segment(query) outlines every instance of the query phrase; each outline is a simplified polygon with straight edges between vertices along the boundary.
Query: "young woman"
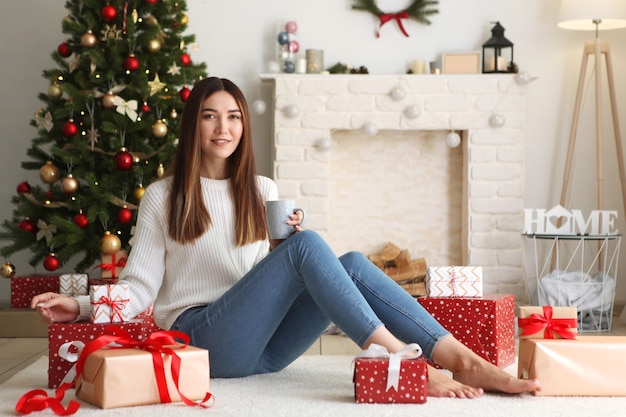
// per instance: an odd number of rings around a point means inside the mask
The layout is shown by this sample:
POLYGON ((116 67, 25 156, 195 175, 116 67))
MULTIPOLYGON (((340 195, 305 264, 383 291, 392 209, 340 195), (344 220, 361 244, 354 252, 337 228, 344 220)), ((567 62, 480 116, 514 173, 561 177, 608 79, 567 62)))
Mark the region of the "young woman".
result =
MULTIPOLYGON (((136 315, 153 303, 155 321, 162 328, 179 330, 189 334, 192 345, 210 350, 212 377, 238 377, 281 370, 305 352, 332 321, 360 346, 366 348, 373 342, 397 353, 407 343, 418 342, 428 358, 452 371, 453 379, 433 368, 429 368, 429 395, 475 399, 487 390, 517 393, 541 389, 538 381, 519 380, 479 357, 452 336, 405 291, 360 253, 352 252, 337 258, 318 233, 301 230, 299 215, 284 219, 294 227, 294 234, 284 241, 269 241, 263 201, 278 199, 277 186, 272 180, 256 175, 248 107, 241 90, 229 80, 212 77, 196 83, 185 105, 177 154, 165 177, 148 187, 140 204, 133 247, 120 279, 130 283, 130 316, 136 315)), ((44 293, 33 298, 32 304, 48 322, 87 319, 91 308, 88 297, 69 298, 53 293, 44 293)))

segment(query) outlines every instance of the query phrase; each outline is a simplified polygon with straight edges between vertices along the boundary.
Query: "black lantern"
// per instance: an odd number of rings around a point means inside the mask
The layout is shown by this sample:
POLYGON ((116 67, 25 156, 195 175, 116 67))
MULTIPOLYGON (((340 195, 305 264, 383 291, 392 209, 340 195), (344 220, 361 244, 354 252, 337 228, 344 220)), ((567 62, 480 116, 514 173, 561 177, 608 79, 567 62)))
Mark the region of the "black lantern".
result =
POLYGON ((483 44, 482 49, 483 60, 482 71, 484 73, 503 73, 512 72, 508 70, 509 65, 514 66, 513 55, 513 43, 504 37, 504 33, 505 29, 500 25, 500 22, 496 22, 491 31, 493 36, 488 41, 483 44))

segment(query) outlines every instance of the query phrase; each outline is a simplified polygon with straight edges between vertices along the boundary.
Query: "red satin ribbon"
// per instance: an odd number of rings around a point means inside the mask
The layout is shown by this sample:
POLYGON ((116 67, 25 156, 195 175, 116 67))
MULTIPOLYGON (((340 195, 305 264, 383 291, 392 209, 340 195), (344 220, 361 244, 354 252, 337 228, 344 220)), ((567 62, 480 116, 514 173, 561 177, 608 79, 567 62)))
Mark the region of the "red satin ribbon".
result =
MULTIPOLYGON (((91 303, 91 305, 95 306, 94 317, 98 316, 99 308, 104 305, 110 307, 110 323, 119 322, 123 322, 125 321, 122 315, 122 311, 130 300, 126 299, 118 300, 112 299, 106 296, 101 296, 99 300, 91 303), (114 320, 116 316, 119 320, 114 320)), ((110 291, 110 286, 108 285, 110 291)))
MULTIPOLYGON (((90 354, 107 346, 111 349, 138 348, 151 353, 160 399, 162 403, 172 402, 168 391, 162 354, 171 355, 171 372, 172 378, 182 402, 187 405, 208 408, 213 404, 206 404, 209 400, 214 399, 211 393, 207 392, 202 400, 198 402, 192 401, 180 392, 179 381, 181 359, 172 347, 185 348, 189 342, 189 337, 185 333, 177 331, 160 331, 151 333, 144 341, 140 342, 132 339, 129 333, 115 326, 110 326, 105 329, 103 334, 85 346, 76 365, 76 376, 81 375, 85 359, 90 354), (181 339, 183 343, 179 343, 176 339, 181 339)), ((35 411, 40 411, 50 407, 55 414, 63 416, 74 414, 78 409, 80 404, 72 399, 66 409, 61 403, 66 390, 73 387, 76 381, 72 382, 61 385, 55 392, 55 398, 48 397, 47 392, 43 390, 34 390, 27 393, 18 400, 15 410, 19 413, 26 414, 35 411)))
POLYGON ((408 12, 404 11, 406 12, 390 13, 383 14, 379 16, 380 22, 379 28, 376 35, 378 37, 380 37, 380 30, 384 24, 392 20, 396 21, 399 28, 406 37, 410 37, 404 27, 401 19, 408 19, 408 12))
POLYGON ((536 313, 531 314, 529 318, 518 318, 518 326, 524 331, 519 335, 530 335, 538 333, 545 329, 544 336, 545 339, 554 339, 554 332, 565 339, 575 339, 576 335, 571 330, 577 328, 577 318, 553 318, 553 308, 550 306, 543 306, 543 316, 536 313))
POLYGON ((107 264, 108 263, 102 263, 93 268, 95 269, 98 268, 103 269, 101 270, 111 271, 112 274, 111 279, 115 279, 116 277, 116 269, 119 267, 125 267, 126 265, 127 258, 125 257, 121 257, 119 261, 116 262, 116 255, 112 253, 111 258, 111 263, 107 264))

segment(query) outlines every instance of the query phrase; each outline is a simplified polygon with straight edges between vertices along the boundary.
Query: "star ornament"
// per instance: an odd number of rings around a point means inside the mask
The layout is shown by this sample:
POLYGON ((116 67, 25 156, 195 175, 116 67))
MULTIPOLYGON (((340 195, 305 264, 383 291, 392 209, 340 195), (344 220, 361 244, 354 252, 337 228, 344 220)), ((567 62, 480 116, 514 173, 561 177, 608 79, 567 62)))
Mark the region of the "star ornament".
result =
POLYGON ((148 84, 150 88, 150 96, 152 96, 157 93, 161 90, 166 86, 166 84, 160 81, 158 73, 156 73, 153 81, 149 81, 148 84))
POLYGON ((96 143, 98 142, 98 138, 100 135, 98 131, 94 126, 92 123, 90 130, 87 133, 87 134, 91 149, 91 151, 93 151, 96 143))
POLYGON ((179 67, 177 65, 175 61, 169 68, 167 72, 171 75, 180 75, 181 72, 179 67))
POLYGON ((116 107, 116 111, 122 115, 126 115, 134 122, 136 121, 138 116, 137 112, 138 104, 137 100, 132 100, 126 101, 119 96, 115 96, 113 102, 116 107))

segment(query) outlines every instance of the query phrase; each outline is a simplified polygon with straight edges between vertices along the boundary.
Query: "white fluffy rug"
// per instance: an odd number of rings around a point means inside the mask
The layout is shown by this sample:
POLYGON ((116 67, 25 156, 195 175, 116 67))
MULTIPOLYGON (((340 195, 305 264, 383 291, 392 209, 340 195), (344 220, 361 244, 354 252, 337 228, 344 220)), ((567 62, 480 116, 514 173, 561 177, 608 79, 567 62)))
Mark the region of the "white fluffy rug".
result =
MULTIPOLYGON (((212 391, 216 399, 215 405, 209 410, 186 406, 182 403, 101 410, 83 402, 75 416, 147 416, 195 417, 200 415, 213 416, 253 417, 257 416, 320 417, 348 417, 423 416, 452 417, 466 416, 487 417, 504 416, 513 417, 546 416, 589 417, 593 416, 612 417, 626 417, 626 398, 588 397, 536 397, 529 395, 515 396, 488 394, 479 399, 468 400, 429 398, 426 404, 355 404, 353 395, 352 356, 303 356, 284 371, 274 374, 254 376, 240 379, 216 379, 212 381, 212 391)), ((0 386, 0 415, 15 415, 14 406, 19 397, 31 389, 47 386, 47 357, 43 357, 0 386)), ((30 414, 34 416, 55 416, 49 408, 47 411, 30 414)), ((74 397, 72 389, 64 402, 74 397)))

